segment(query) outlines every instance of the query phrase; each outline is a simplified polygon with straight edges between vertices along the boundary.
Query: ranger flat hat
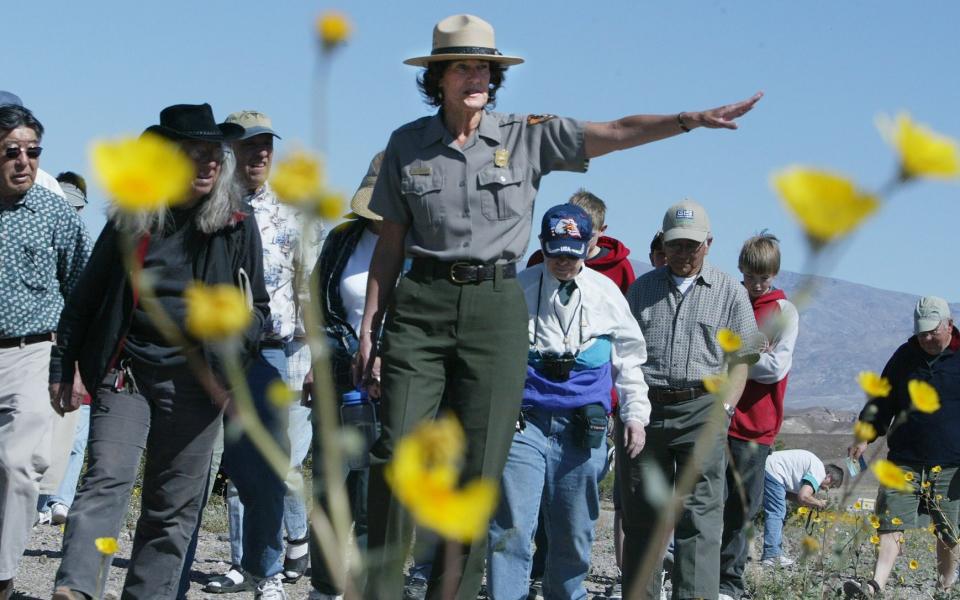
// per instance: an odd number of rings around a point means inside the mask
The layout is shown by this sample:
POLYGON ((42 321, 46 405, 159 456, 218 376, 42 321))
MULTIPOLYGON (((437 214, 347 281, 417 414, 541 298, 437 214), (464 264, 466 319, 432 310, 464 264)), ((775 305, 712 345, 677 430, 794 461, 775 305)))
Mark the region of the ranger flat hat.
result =
POLYGON ((368 171, 351 200, 350 204, 352 212, 345 216, 348 218, 356 218, 361 217, 372 220, 379 221, 383 218, 369 209, 369 205, 382 163, 384 152, 380 151, 374 156, 369 166, 368 171))
POLYGON ((525 62, 521 57, 505 56, 496 48, 494 29, 489 23, 478 17, 467 14, 458 14, 443 19, 434 27, 432 51, 430 55, 416 57, 405 60, 403 63, 414 66, 427 67, 431 62, 457 60, 487 60, 505 65, 513 65, 525 62))
POLYGON ((149 126, 144 133, 154 133, 173 140, 192 140, 216 142, 230 141, 238 139, 244 134, 244 127, 233 123, 225 123, 217 124, 214 119, 212 109, 208 103, 198 105, 184 104, 173 105, 163 109, 160 114, 160 124, 149 126))

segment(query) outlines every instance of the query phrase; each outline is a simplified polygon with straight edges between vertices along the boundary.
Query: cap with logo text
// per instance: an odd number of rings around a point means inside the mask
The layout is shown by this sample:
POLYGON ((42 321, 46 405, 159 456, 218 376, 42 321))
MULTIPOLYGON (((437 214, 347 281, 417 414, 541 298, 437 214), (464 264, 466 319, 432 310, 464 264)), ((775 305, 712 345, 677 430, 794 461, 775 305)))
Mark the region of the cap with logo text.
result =
POLYGON ((662 227, 664 243, 679 239, 686 239, 702 243, 710 234, 710 222, 706 210, 698 203, 689 200, 685 200, 670 207, 667 211, 663 219, 662 227))
POLYGON ((549 257, 569 256, 578 259, 586 258, 590 240, 593 234, 591 219, 583 209, 578 206, 569 204, 561 204, 548 209, 542 219, 540 239, 543 253, 549 257))

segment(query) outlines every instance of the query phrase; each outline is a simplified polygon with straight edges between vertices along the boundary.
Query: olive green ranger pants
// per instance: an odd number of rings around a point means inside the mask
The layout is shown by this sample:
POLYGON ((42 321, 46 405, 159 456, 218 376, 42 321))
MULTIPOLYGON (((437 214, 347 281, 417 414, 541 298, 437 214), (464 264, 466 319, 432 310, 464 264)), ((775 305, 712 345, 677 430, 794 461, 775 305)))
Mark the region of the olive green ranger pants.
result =
MULTIPOLYGON (((365 598, 381 600, 401 598, 403 586, 403 564, 408 553, 413 524, 410 516, 392 495, 383 478, 383 468, 392 455, 396 442, 423 421, 435 418, 442 399, 463 425, 467 439, 462 481, 485 476, 499 484, 518 417, 526 371, 528 343, 526 302, 516 279, 501 279, 459 285, 415 268, 398 283, 388 314, 382 346, 382 435, 372 450, 369 491, 368 580, 365 598)), ((485 533, 469 545, 440 543, 434 560, 427 598, 440 599, 442 582, 452 564, 460 573, 456 599, 475 600, 481 586, 486 550, 485 533), (446 557, 451 550, 457 557, 446 557)))

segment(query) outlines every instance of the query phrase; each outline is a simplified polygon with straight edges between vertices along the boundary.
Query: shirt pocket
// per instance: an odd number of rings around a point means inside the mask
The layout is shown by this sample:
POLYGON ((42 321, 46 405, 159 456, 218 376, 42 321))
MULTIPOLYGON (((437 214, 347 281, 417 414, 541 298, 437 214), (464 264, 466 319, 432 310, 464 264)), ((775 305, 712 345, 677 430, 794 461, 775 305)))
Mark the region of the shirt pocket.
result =
POLYGON ((39 291, 45 291, 56 278, 56 254, 54 248, 28 245, 23 245, 19 263, 20 277, 25 286, 32 290, 39 291))
POLYGON ((695 316, 697 332, 699 339, 695 338, 691 340, 690 357, 690 362, 696 362, 712 370, 718 368, 723 362, 723 352, 716 337, 721 328, 720 315, 714 310, 699 310, 695 316))
POLYGON ((443 177, 441 173, 434 173, 427 175, 419 175, 411 174, 408 167, 403 174, 401 180, 401 192, 406 198, 415 225, 437 227, 444 221, 444 209, 442 199, 443 177))
POLYGON ((502 168, 493 166, 482 170, 478 174, 478 189, 481 196, 481 209, 483 214, 487 219, 496 221, 514 219, 518 218, 526 213, 529 208, 531 199, 524 192, 524 169, 517 167, 502 168))

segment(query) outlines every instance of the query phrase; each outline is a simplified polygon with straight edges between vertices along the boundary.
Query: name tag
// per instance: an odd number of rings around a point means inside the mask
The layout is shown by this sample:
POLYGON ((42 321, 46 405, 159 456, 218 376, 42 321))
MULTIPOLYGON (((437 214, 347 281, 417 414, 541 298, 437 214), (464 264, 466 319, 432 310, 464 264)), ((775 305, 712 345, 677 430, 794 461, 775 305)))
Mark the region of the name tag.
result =
POLYGON ((421 167, 412 167, 410 170, 410 176, 428 176, 432 174, 432 170, 430 166, 423 166, 421 167))

